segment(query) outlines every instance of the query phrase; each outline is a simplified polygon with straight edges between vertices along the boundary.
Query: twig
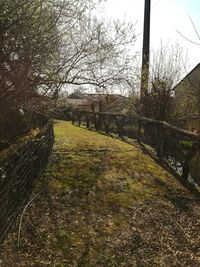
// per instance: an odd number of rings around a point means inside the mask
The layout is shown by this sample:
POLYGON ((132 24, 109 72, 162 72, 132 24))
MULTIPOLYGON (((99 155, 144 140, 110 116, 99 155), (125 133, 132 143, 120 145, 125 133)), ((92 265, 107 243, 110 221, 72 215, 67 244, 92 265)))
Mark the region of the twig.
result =
POLYGON ((177 33, 186 40, 193 44, 198 45, 200 45, 200 43, 195 42, 192 40, 183 35, 180 31, 176 29, 177 33))
POLYGON ((25 212, 28 207, 33 201, 34 199, 46 190, 47 189, 44 189, 38 193, 28 202, 24 208, 20 218, 19 226, 18 230, 17 245, 19 248, 20 246, 20 240, 21 230, 23 218, 25 212))
POLYGON ((111 262, 116 266, 119 267, 119 266, 115 261, 108 257, 102 254, 100 254, 100 255, 111 262))
POLYGON ((134 150, 132 149, 112 149, 107 148, 103 149, 76 149, 65 151, 52 152, 52 154, 59 155, 59 154, 63 155, 62 154, 64 155, 67 154, 67 155, 71 153, 81 153, 92 152, 90 153, 95 152, 93 153, 98 152, 106 152, 104 151, 113 152, 131 152, 134 150))
POLYGON ((200 36, 199 32, 198 32, 196 27, 191 17, 189 16, 190 21, 197 36, 200 41, 200 36))

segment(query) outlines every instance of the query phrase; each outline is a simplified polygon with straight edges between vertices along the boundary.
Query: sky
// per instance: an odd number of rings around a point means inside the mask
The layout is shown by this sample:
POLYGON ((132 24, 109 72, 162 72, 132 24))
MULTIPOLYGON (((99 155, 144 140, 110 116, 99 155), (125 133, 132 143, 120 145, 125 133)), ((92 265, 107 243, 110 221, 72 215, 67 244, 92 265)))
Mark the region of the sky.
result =
MULTIPOLYGON (((183 48, 183 62, 187 61, 186 68, 186 72, 188 72, 196 66, 200 61, 200 42, 189 18, 191 18, 200 36, 200 0, 151 0, 151 32, 150 43, 151 49, 155 50, 159 48, 161 41, 165 45, 171 46, 177 43, 183 48), (199 44, 191 43, 181 36, 181 34, 187 38, 199 44)), ((137 36, 137 41, 133 49, 139 52, 142 48, 144 8, 144 0, 108 0, 102 4, 99 10, 100 16, 106 19, 117 19, 131 21, 136 24, 135 27, 135 32, 137 36)))

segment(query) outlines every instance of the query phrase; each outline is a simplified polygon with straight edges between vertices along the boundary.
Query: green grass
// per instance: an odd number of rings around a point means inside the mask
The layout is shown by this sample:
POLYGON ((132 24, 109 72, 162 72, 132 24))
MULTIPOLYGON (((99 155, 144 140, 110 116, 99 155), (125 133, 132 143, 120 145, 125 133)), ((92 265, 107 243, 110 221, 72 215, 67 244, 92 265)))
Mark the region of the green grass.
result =
MULTIPOLYGON (((173 193, 173 188, 178 191, 181 187, 171 175, 158 165, 148 156, 143 153, 137 144, 131 145, 117 139, 106 136, 93 131, 71 125, 69 122, 57 121, 55 124, 55 140, 53 160, 48 169, 48 182, 52 197, 60 197, 59 209, 63 210, 67 209, 73 219, 70 223, 62 223, 57 233, 57 249, 71 262, 85 255, 83 261, 86 266, 94 266, 96 260, 101 257, 101 251, 105 251, 104 242, 110 236, 114 236, 124 229, 129 228, 129 221, 121 213, 121 211, 129 210, 135 205, 150 200, 164 200, 170 187, 173 193), (65 195, 70 195, 66 203, 63 199, 65 195)), ((114 252, 108 249, 105 253, 112 258, 114 252)))
MULTIPOLYGON (((16 259, 20 263, 16 266, 27 266, 30 262, 37 266, 67 267, 74 266, 92 267, 117 266, 123 267, 134 266, 139 266, 143 258, 146 263, 140 266, 158 266, 164 259, 167 254, 167 265, 161 266, 171 266, 168 261, 172 257, 171 248, 179 249, 183 244, 187 245, 182 239, 178 240, 173 230, 177 228, 176 222, 184 226, 178 216, 187 211, 181 212, 180 208, 192 197, 168 172, 154 162, 149 156, 144 154, 136 142, 132 145, 111 137, 106 136, 93 131, 71 125, 69 122, 55 121, 55 142, 52 156, 45 175, 38 183, 33 196, 44 187, 48 189, 32 202, 24 217, 21 238, 22 249, 13 255, 13 241, 11 240, 10 249, 6 249, 8 263, 4 266, 14 266, 16 259)), ((191 229, 191 220, 184 230, 191 229)), ((198 236, 198 224, 195 236, 198 236)), ((183 222, 186 217, 181 217, 183 222)))
POLYGON ((115 205, 123 207, 129 207, 135 202, 142 202, 148 199, 157 198, 161 198, 165 193, 167 187, 178 186, 174 178, 161 167, 154 162, 151 158, 144 154, 137 145, 130 145, 122 141, 91 131, 71 125, 69 122, 61 122, 57 121, 55 125, 55 143, 54 150, 60 158, 56 164, 52 163, 48 170, 55 179, 52 180, 51 187, 55 190, 68 192, 72 190, 80 190, 80 192, 90 191, 94 191, 94 198, 102 205, 115 205), (166 183, 166 188, 160 186, 157 182, 158 179, 166 183))

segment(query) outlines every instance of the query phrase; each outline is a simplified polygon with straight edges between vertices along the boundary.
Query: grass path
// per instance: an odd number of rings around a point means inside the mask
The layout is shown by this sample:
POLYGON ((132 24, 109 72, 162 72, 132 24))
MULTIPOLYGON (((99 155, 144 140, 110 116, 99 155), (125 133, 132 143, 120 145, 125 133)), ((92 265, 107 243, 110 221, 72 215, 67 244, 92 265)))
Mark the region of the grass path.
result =
POLYGON ((0 259, 0 266, 61 266, 105 267, 114 266, 136 267, 173 266, 200 266, 200 240, 199 236, 200 216, 200 209, 199 204, 192 195, 188 192, 166 171, 141 151, 138 145, 130 145, 122 141, 74 126, 67 122, 57 121, 55 125, 55 143, 53 153, 45 175, 36 186, 33 195, 43 188, 48 189, 36 199, 27 211, 23 221, 21 241, 21 247, 17 250, 15 245, 16 239, 16 229, 15 227, 1 250, 0 259))

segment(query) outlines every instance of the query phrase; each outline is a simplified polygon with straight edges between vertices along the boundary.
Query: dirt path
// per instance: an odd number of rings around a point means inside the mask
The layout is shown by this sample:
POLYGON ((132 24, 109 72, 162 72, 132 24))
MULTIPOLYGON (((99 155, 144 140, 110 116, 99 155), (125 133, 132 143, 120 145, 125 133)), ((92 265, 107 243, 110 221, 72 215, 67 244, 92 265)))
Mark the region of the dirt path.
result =
POLYGON ((51 161, 44 176, 34 189, 33 196, 42 190, 45 189, 33 202, 27 210, 23 219, 20 241, 20 248, 16 247, 18 221, 0 250, 0 266, 10 267, 21 266, 59 266, 107 267, 112 266, 139 267, 170 266, 179 267, 200 266, 200 205, 193 195, 188 192, 168 173, 147 156, 143 154, 137 144, 130 145, 118 140, 84 129, 73 126, 67 122, 58 121, 55 125, 55 143, 51 161))

